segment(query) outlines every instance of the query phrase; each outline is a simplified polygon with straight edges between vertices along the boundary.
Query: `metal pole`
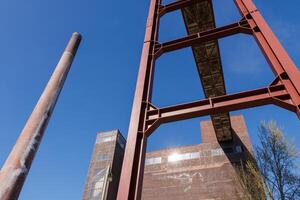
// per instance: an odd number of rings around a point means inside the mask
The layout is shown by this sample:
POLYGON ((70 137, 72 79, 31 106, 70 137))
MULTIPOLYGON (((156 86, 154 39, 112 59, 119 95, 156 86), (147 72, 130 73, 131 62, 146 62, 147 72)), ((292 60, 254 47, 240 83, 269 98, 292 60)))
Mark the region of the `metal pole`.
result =
POLYGON ((54 108, 64 83, 81 40, 81 35, 75 31, 72 36, 64 52, 39 100, 21 133, 17 141, 0 172, 0 200, 17 200, 28 173, 32 162, 37 151, 45 130, 49 121, 54 108))

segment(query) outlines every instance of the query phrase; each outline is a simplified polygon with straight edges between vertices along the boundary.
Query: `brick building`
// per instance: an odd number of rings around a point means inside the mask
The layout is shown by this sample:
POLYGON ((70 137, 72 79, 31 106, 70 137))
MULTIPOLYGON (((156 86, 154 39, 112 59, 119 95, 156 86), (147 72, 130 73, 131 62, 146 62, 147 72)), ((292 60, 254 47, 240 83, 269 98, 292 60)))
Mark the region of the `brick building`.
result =
POLYGON ((117 129, 112 131, 99 133, 97 135, 92 157, 90 164, 86 183, 82 200, 97 200, 116 199, 116 192, 118 189, 119 180, 121 169, 124 154, 124 150, 126 141, 117 129))
POLYGON ((159 200, 180 200, 184 199, 189 200, 228 200, 243 199, 241 190, 236 182, 233 165, 239 165, 240 159, 245 160, 247 157, 247 151, 251 151, 251 143, 248 134, 247 129, 242 116, 232 116, 231 121, 234 134, 233 142, 220 144, 217 141, 213 126, 211 121, 207 121, 201 122, 202 144, 168 149, 147 153, 143 189, 143 200, 148 200, 152 199, 159 200))
MULTIPOLYGON (((211 121, 201 121, 202 144, 167 149, 146 153, 145 169, 142 198, 144 200, 177 200, 181 199, 192 200, 228 200, 243 199, 241 191, 235 179, 234 165, 239 165, 240 161, 247 159, 247 153, 252 151, 251 144, 243 117, 241 115, 231 117, 231 122, 233 130, 233 141, 228 143, 218 144, 213 126, 211 121)), ((97 139, 90 167, 85 190, 83 200, 115 200, 117 188, 124 150, 125 140, 117 130, 111 132, 101 133, 97 134, 97 139), (114 151, 117 147, 118 151, 114 151)))

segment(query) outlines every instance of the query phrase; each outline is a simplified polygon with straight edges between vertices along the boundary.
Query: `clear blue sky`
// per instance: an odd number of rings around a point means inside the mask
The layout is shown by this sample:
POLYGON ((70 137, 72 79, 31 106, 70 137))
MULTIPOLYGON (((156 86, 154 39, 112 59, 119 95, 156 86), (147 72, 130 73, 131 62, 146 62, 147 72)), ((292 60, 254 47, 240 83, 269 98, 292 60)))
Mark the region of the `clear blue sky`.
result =
MULTIPOLYGON (((149 0, 115 1, 85 0, 29 0, 25 1, 9 0, 2 0, 0 4, 0 88, 1 94, 0 103, 0 165, 4 162, 38 99, 62 52, 72 32, 77 31, 83 34, 83 40, 47 130, 20 197, 21 200, 73 200, 81 198, 96 132, 119 128, 126 137, 127 132, 144 33, 148 9, 149 0)), ((228 93, 265 86, 272 81, 273 75, 253 39, 249 36, 241 35, 220 40, 222 59, 228 93)), ((157 66, 153 102, 159 106, 163 106, 196 100, 204 98, 190 48, 163 55, 157 62, 157 66)), ((274 31, 297 65, 300 66, 299 10, 300 4, 299 0, 279 1, 254 0, 274 31)), ((300 146, 299 139, 300 122, 295 114, 273 106, 265 106, 231 113, 235 114, 244 114, 253 143, 257 144, 257 128, 261 120, 277 120, 286 132, 287 136, 295 140, 298 147, 300 146)), ((166 147, 200 143, 199 121, 208 118, 206 117, 161 126, 149 140, 149 151, 166 147)), ((179 11, 165 16, 162 20, 160 40, 165 41, 186 35, 179 11)), ((222 25, 237 21, 239 17, 232 0, 214 0, 217 24, 222 25)))

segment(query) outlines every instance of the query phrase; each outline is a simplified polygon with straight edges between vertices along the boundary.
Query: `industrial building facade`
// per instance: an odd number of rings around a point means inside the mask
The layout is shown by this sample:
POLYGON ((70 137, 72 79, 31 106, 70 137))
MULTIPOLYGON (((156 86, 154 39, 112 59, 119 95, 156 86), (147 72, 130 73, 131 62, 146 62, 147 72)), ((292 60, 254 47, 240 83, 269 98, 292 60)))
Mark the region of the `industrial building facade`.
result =
MULTIPOLYGON (((193 200, 228 200, 243 199, 243 193, 236 178, 234 165, 239 165, 241 160, 247 159, 248 153, 252 151, 251 144, 243 117, 240 115, 231 117, 232 130, 234 134, 232 142, 220 144, 217 140, 213 125, 211 121, 205 121, 201 122, 202 144, 166 149, 147 153, 145 162, 145 166, 142 197, 143 200, 180 200, 184 199, 193 200)), ((98 133, 84 191, 83 200, 114 200, 116 197, 123 157, 124 153, 125 141, 120 132, 116 130, 110 132, 98 133)))
POLYGON ((95 144, 91 162, 90 163, 87 179, 83 196, 83 200, 97 200, 112 199, 116 199, 121 169, 124 153, 125 145, 126 141, 117 129, 112 131, 99 133, 98 132, 95 144))

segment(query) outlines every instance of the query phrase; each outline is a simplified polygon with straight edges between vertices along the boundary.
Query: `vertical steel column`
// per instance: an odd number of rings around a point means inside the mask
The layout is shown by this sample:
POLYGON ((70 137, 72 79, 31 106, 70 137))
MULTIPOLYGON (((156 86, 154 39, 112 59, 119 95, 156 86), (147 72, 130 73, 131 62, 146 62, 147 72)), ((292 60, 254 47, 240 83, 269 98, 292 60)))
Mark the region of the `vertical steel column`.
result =
POLYGON ((146 30, 138 75, 134 100, 132 110, 125 153, 124 158, 120 180, 117 200, 136 200, 141 199, 143 177, 144 173, 144 163, 146 150, 147 138, 145 131, 147 127, 145 123, 148 104, 151 99, 155 60, 154 55, 154 45, 157 40, 158 34, 159 18, 158 13, 161 0, 151 0, 146 29, 146 30))
POLYGON ((17 200, 36 153, 56 103, 65 81, 75 55, 81 40, 81 36, 78 32, 73 34, 64 52, 38 102, 21 133, 17 141, 0 172, 0 200, 17 200))
POLYGON ((258 44, 265 56, 272 69, 273 72, 277 78, 277 81, 282 83, 285 85, 286 89, 290 95, 293 102, 297 107, 297 113, 300 118, 300 73, 296 66, 283 47, 275 35, 254 4, 252 0, 235 0, 237 6, 241 14, 248 22, 253 31, 253 34, 258 44))

